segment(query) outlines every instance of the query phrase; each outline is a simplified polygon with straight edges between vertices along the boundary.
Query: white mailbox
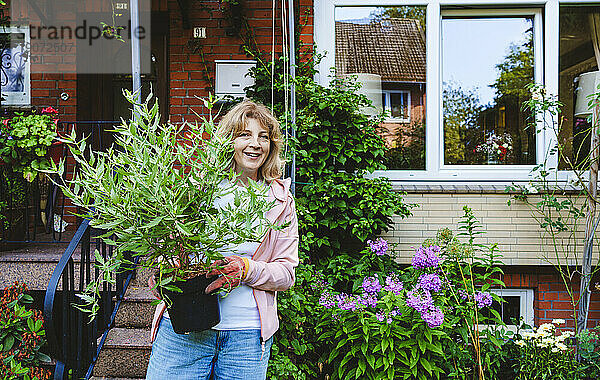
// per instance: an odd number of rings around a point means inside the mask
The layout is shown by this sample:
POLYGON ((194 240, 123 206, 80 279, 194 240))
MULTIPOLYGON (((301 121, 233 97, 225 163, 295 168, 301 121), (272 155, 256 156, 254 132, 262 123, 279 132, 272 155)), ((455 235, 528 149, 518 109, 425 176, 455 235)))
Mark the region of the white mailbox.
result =
POLYGON ((216 60, 216 79, 215 77, 216 84, 215 88, 217 97, 221 96, 230 95, 236 97, 245 96, 244 88, 254 84, 254 79, 248 75, 249 69, 256 66, 256 61, 252 60, 216 60))

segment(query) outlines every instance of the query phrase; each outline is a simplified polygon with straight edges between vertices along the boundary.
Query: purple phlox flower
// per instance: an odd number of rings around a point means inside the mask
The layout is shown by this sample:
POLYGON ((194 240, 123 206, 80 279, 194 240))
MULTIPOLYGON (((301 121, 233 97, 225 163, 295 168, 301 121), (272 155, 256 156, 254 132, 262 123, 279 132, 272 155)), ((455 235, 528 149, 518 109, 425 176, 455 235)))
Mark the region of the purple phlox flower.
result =
POLYGON ((419 277, 418 286, 423 289, 433 292, 437 292, 441 290, 442 286, 442 281, 440 277, 434 273, 429 274, 423 274, 419 277))
POLYGON ((378 293, 381 289, 382 288, 377 275, 375 275, 371 277, 365 277, 362 284, 362 287, 365 293, 378 293))
POLYGON ((383 238, 379 238, 374 241, 368 240, 367 242, 372 252, 379 256, 385 255, 387 252, 389 248, 388 242, 383 238))
POLYGON ((406 305, 416 310, 417 312, 422 313, 431 308, 434 307, 433 302, 433 297, 432 299, 431 294, 428 290, 417 288, 407 292, 406 305))
POLYGON ((428 327, 433 328, 439 327, 443 323, 444 319, 444 315, 441 309, 436 306, 434 306, 421 313, 422 319, 427 323, 428 327))
POLYGON ((328 309, 334 307, 336 303, 336 299, 335 298, 331 293, 327 292, 323 292, 319 300, 319 304, 323 306, 328 309))
POLYGON ((394 316, 401 315, 397 310, 393 310, 389 313, 383 312, 385 311, 379 310, 375 315, 375 316, 379 322, 383 322, 384 320, 387 324, 391 324, 394 316))
POLYGON ((390 313, 390 314, 392 317, 401 316, 402 314, 398 308, 393 309, 390 313))
POLYGON ((356 310, 357 306, 357 299, 344 293, 342 293, 336 296, 337 304, 338 308, 342 310, 352 310, 352 311, 356 310))
POLYGON ((417 269, 433 268, 437 268, 439 265, 440 259, 438 255, 440 252, 440 246, 433 246, 425 247, 421 246, 415 250, 415 254, 412 260, 412 266, 417 269))
POLYGON ((358 301, 361 305, 369 307, 375 307, 377 304, 377 298, 375 294, 371 293, 364 293, 360 298, 359 296, 358 301))
POLYGON ((490 293, 486 292, 478 292, 474 295, 474 299, 478 308, 482 308, 491 306, 492 302, 492 297, 490 293))
POLYGON ((395 274, 392 273, 386 277, 384 290, 393 292, 395 295, 399 295, 403 288, 403 283, 399 280, 395 274))
POLYGON ((469 297, 468 293, 465 291, 461 289, 458 290, 459 297, 463 300, 467 300, 469 297))

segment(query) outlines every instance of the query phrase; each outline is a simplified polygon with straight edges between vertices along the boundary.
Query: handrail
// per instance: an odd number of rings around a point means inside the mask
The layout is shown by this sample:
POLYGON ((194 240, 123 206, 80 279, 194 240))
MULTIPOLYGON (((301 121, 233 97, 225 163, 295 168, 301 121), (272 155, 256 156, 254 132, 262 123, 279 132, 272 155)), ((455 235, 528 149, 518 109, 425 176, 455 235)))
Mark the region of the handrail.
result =
MULTIPOLYGON (((115 289, 112 284, 105 283, 100 293, 100 310, 93 321, 88 322, 89 316, 74 307, 79 301, 77 294, 81 294, 89 283, 100 275, 98 267, 92 272, 94 255, 92 255, 92 246, 106 259, 114 249, 98 239, 91 239, 97 231, 90 226, 90 219, 84 219, 61 258, 51 277, 44 300, 44 316, 46 335, 51 356, 57 360, 54 379, 67 379, 70 369, 72 378, 89 377, 109 329, 113 326, 116 314, 129 284, 135 273, 135 266, 117 271, 115 289), (79 276, 76 283, 74 256, 80 246, 79 276), (62 290, 58 287, 62 281, 62 290), (112 301, 116 295, 116 303, 112 301)), ((131 260, 131 254, 128 253, 126 259, 131 260)))

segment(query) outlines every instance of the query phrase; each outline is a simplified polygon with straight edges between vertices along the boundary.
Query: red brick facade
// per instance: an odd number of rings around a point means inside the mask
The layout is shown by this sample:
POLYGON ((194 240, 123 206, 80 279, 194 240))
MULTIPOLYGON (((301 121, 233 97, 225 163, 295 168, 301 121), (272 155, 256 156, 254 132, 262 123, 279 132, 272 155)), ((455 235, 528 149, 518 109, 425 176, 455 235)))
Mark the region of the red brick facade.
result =
MULTIPOLYGON (((554 319, 558 318, 563 319, 567 322, 566 327, 574 328, 575 322, 572 303, 568 292, 562 279, 555 268, 550 267, 546 268, 515 268, 505 269, 505 274, 501 277, 507 288, 534 289, 534 321, 535 325, 550 322, 554 319)), ((592 291, 590 310, 588 318, 588 327, 594 327, 600 325, 600 293, 596 291, 592 291)), ((580 279, 577 274, 567 283, 573 291, 574 302, 577 302, 579 298, 579 289, 580 279)), ((593 287, 600 279, 596 278, 591 283, 593 287)))

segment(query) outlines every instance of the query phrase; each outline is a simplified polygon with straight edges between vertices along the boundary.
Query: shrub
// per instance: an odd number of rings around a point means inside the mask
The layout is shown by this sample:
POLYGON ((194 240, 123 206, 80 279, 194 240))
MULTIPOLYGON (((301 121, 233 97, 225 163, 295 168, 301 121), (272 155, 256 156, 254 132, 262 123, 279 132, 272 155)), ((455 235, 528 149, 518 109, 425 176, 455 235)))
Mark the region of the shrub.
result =
POLYGON ((596 379, 600 378, 600 330, 597 326, 594 330, 586 330, 580 333, 577 337, 579 344, 579 351, 578 352, 581 358, 579 369, 579 373, 582 375, 582 378, 591 379, 596 379))
POLYGON ((27 289, 26 284, 16 283, 4 289, 0 298, 0 371, 4 380, 21 379, 37 379, 42 380, 50 378, 51 374, 48 370, 40 367, 41 362, 49 362, 50 358, 40 351, 45 343, 45 334, 41 312, 37 310, 27 310, 25 305, 33 302, 33 298, 26 293, 27 289))
POLYGON ((51 144, 56 136, 57 111, 50 106, 42 110, 40 114, 33 113, 29 115, 22 113, 18 113, 13 117, 9 119, 2 119, 0 126, 0 161, 9 165, 16 171, 22 173, 23 177, 30 182, 35 178, 39 169, 45 169, 49 168, 49 160, 45 157, 51 144))

